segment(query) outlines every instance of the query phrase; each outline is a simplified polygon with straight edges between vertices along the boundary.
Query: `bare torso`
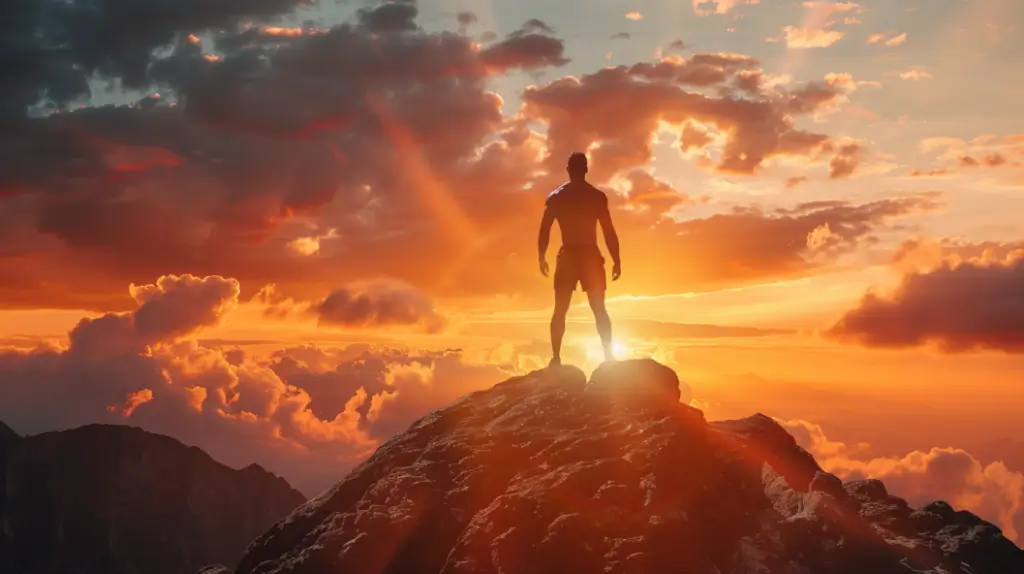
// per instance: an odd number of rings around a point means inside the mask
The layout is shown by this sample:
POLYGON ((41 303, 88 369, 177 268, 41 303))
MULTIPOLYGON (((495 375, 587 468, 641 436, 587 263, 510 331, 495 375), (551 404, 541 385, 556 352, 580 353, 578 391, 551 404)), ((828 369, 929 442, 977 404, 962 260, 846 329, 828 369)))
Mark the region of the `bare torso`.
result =
POLYGON ((566 182, 547 197, 547 204, 559 226, 563 245, 572 246, 597 246, 597 226, 599 219, 608 211, 608 203, 605 194, 586 182, 566 182))

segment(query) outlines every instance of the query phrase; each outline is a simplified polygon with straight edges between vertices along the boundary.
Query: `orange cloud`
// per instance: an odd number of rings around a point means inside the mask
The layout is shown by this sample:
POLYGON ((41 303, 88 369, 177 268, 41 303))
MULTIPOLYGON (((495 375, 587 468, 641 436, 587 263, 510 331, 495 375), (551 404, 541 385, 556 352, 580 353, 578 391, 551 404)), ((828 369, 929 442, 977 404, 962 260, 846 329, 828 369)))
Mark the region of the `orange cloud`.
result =
POLYGON ((922 153, 940 152, 937 159, 950 162, 950 166, 944 169, 951 173, 957 168, 964 169, 983 167, 990 168, 1018 168, 1024 166, 1024 141, 1019 134, 1011 134, 1000 137, 993 134, 984 134, 967 141, 959 138, 945 137, 933 137, 922 139, 919 146, 922 153))
POLYGON ((803 183, 804 183, 810 180, 805 176, 794 176, 786 179, 784 183, 785 187, 790 189, 794 188, 803 183))
POLYGON ((877 44, 889 47, 895 47, 904 43, 907 38, 907 33, 886 32, 873 34, 867 38, 866 43, 871 44, 877 44))
POLYGON ((625 14, 624 17, 629 20, 638 21, 644 19, 644 16, 640 12, 632 11, 625 14))
POLYGON ((933 78, 932 74, 924 70, 916 68, 913 68, 900 73, 899 75, 901 79, 917 81, 933 78))
POLYGON ((789 48, 801 49, 830 47, 835 44, 845 36, 844 32, 838 30, 834 30, 813 28, 805 28, 793 26, 787 26, 783 28, 783 38, 789 48))
POLYGON ((125 421, 200 446, 229 465, 244 466, 254 461, 283 474, 310 495, 336 481, 339 470, 367 455, 383 439, 408 425, 411 421, 465 393, 508 376, 502 365, 479 365, 465 361, 460 351, 426 352, 357 346, 332 351, 309 347, 279 350, 267 358, 201 344, 191 338, 203 327, 221 321, 230 311, 238 290, 235 280, 216 277, 196 278, 186 275, 133 289, 140 304, 135 312, 82 320, 68 335, 72 342, 68 349, 43 347, 30 351, 0 350, 0 418, 23 432, 40 432, 91 423, 125 421), (141 337, 148 345, 132 345, 141 337))
POLYGON ((939 168, 935 169, 927 170, 912 169, 908 175, 912 177, 927 177, 936 178, 949 176, 952 172, 945 168, 939 168))
POLYGON ((123 405, 109 405, 107 408, 108 412, 115 412, 128 419, 134 411, 141 405, 153 400, 153 392, 149 389, 141 389, 136 391, 129 393, 125 399, 123 405))
POLYGON ((808 24, 817 27, 830 25, 834 23, 829 20, 833 15, 851 12, 858 13, 864 11, 858 2, 834 2, 812 1, 804 1, 802 4, 805 10, 805 14, 804 21, 808 24))
POLYGON ((851 176, 856 170, 860 164, 863 152, 863 147, 860 143, 854 142, 848 142, 838 146, 835 154, 829 162, 829 177, 832 179, 841 179, 851 176))
POLYGON ((781 424, 796 438, 798 443, 812 453, 822 468, 846 480, 880 479, 889 491, 908 500, 913 506, 921 506, 936 500, 945 501, 958 508, 964 508, 999 525, 1007 538, 1019 542, 1024 534, 1024 474, 1008 470, 1001 461, 984 465, 968 452, 955 448, 933 448, 927 451, 914 451, 902 456, 884 457, 871 455, 871 446, 867 444, 850 445, 829 439, 819 425, 803 420, 779 420, 781 424))

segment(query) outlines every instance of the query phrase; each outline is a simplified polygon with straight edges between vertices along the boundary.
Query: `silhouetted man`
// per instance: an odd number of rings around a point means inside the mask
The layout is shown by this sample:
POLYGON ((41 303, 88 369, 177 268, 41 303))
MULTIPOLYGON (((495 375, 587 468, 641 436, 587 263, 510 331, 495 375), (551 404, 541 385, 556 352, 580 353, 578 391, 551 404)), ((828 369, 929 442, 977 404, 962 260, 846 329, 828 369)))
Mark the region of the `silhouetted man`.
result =
POLYGON ((548 196, 540 228, 538 243, 540 272, 547 277, 549 272, 546 256, 552 224, 558 220, 563 245, 558 251, 554 276, 555 303, 550 329, 552 352, 551 366, 561 364, 560 352, 567 314, 577 283, 587 294, 590 306, 594 314, 606 360, 614 360, 611 323, 605 305, 606 277, 603 257, 597 243, 596 226, 600 223, 607 248, 613 260, 612 279, 616 280, 622 275, 618 239, 612 223, 606 195, 584 180, 588 171, 587 158, 583 153, 575 152, 570 155, 567 166, 570 181, 562 185, 548 196))

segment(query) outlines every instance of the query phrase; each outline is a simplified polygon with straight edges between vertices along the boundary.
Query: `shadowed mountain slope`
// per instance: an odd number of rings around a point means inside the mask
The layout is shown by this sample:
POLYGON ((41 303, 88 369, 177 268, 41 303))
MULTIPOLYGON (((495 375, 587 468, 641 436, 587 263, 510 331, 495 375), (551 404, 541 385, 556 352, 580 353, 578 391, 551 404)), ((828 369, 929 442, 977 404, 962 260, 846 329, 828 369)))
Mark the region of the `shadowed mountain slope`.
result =
POLYGON ((192 574, 203 565, 216 562, 234 565, 249 542, 306 500, 282 479, 253 464, 239 471, 224 466, 196 447, 188 447, 174 439, 125 425, 90 425, 79 428, 24 437, 5 440, 0 432, 0 503, 0 572, 15 574, 192 574))

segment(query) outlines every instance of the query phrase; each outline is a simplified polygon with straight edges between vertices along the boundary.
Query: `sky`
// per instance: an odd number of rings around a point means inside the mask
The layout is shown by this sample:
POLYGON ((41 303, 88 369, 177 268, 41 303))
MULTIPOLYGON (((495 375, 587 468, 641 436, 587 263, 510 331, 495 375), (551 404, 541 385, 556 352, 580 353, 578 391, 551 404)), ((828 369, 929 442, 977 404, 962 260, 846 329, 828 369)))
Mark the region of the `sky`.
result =
MULTIPOLYGON (((675 369, 709 420, 765 413, 779 421, 829 470, 844 478, 878 477, 915 505, 941 498, 997 523, 1011 539, 1024 542, 1024 355, 1024 122, 1021 118, 1024 4, 1013 0, 787 1, 399 1, 384 3, 243 0, 231 2, 6 2, 0 10, 3 85, 0 97, 0 420, 27 435, 99 422, 134 425, 176 437, 237 468, 256 462, 311 495, 331 485, 390 436, 462 395, 546 365, 552 286, 538 271, 536 237, 545 196, 562 182, 569 152, 588 153, 591 182, 606 193, 622 247, 622 277, 607 292, 619 358, 652 357, 675 369)), ((601 351, 585 299, 577 293, 566 338, 565 359, 589 372, 599 363, 601 351)))

